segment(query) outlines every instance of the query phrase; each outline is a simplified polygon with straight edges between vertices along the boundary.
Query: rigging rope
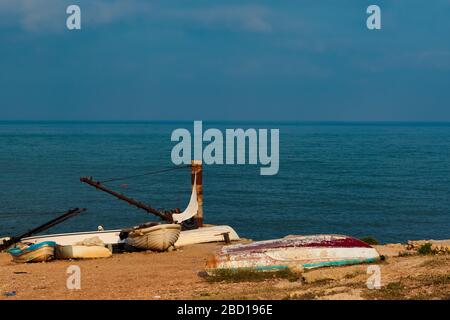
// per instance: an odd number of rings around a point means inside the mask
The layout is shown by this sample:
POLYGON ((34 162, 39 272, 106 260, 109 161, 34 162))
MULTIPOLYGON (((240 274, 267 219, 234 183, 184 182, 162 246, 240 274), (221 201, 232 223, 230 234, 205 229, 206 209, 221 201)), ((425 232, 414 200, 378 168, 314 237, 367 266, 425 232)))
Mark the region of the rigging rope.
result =
POLYGON ((116 181, 125 180, 138 177, 156 174, 167 172, 179 169, 190 167, 190 165, 182 165, 180 166, 172 167, 160 170, 149 172, 137 175, 121 177, 117 178, 113 178, 105 180, 102 180, 101 183, 104 183, 116 181))
POLYGON ((10 216, 15 216, 19 215, 24 216, 52 216, 61 215, 66 212, 64 210, 56 211, 36 211, 38 212, 28 211, 23 210, 20 212, 0 212, 0 215, 2 218, 10 216))

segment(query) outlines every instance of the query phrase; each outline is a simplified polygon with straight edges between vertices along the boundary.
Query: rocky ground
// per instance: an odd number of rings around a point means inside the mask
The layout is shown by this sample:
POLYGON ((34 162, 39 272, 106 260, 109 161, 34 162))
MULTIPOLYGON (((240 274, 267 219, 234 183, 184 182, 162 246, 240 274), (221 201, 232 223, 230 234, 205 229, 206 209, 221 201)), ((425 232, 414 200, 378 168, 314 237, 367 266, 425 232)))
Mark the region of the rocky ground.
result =
POLYGON ((261 280, 256 278, 230 279, 214 281, 204 276, 204 266, 207 256, 217 248, 219 244, 203 244, 191 246, 165 253, 152 253, 148 252, 117 254, 108 259, 73 261, 57 261, 33 264, 14 264, 7 253, 0 253, 0 299, 450 299, 450 255, 443 252, 436 254, 426 251, 421 254, 417 253, 418 248, 399 244, 376 246, 380 254, 386 256, 385 260, 376 264, 379 268, 381 283, 381 289, 368 289, 367 280, 373 275, 374 269, 366 264, 341 267, 323 268, 304 272, 293 279, 273 278, 261 280), (68 290, 66 284, 68 277, 67 270, 70 265, 79 265, 81 272, 81 290, 68 290))

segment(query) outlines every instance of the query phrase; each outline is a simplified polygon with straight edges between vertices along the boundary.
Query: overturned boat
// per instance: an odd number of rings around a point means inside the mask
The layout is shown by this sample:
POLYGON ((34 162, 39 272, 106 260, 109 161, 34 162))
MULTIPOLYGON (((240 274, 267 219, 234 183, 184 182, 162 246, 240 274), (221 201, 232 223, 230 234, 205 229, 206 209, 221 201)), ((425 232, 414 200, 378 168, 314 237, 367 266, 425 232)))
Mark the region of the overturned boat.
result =
POLYGON ((112 252, 108 248, 101 246, 91 246, 73 245, 61 246, 57 245, 55 252, 56 259, 90 259, 107 258, 112 256, 112 252))
POLYGON ((182 231, 179 238, 175 244, 176 247, 181 247, 189 245, 204 243, 217 242, 221 242, 236 241, 240 240, 240 237, 232 227, 225 225, 221 225, 217 226, 206 226, 201 228, 190 230, 182 231))
POLYGON ((14 262, 19 263, 41 262, 48 261, 54 259, 56 243, 51 241, 42 242, 28 246, 29 245, 24 245, 20 247, 12 248, 6 251, 12 256, 14 262))
POLYGON ((237 269, 241 268, 259 270, 274 270, 290 268, 308 269, 313 268, 331 266, 337 266, 373 262, 379 260, 380 257, 377 251, 369 245, 362 241, 345 235, 311 235, 309 236, 290 236, 280 239, 253 242, 249 244, 241 244, 226 246, 222 248, 219 252, 208 259, 206 266, 206 270, 223 269, 237 269))
POLYGON ((113 255, 112 253, 98 237, 92 237, 84 240, 73 245, 63 245, 65 246, 58 245, 56 246, 55 255, 56 259, 88 259, 107 258, 113 255))

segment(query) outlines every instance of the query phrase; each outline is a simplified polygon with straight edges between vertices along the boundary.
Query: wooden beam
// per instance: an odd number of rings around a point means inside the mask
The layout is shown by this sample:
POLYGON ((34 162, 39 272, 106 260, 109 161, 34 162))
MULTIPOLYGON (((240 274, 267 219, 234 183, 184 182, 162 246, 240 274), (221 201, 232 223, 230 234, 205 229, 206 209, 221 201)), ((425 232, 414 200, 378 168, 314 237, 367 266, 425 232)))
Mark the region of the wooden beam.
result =
POLYGON ((80 181, 92 186, 98 189, 114 196, 119 199, 124 201, 134 206, 147 212, 155 215, 169 222, 173 222, 171 213, 162 212, 134 199, 114 191, 106 187, 99 182, 92 179, 92 177, 80 177, 80 181))

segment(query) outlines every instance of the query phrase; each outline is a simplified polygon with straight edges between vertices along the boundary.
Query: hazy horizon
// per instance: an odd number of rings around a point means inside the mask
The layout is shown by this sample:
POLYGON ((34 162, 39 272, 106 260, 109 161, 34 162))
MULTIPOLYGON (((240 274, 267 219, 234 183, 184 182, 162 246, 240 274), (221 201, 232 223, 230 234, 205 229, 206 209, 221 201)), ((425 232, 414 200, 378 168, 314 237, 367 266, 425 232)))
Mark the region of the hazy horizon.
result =
POLYGON ((4 120, 0 119, 0 124, 17 123, 80 123, 112 123, 110 124, 119 123, 192 123, 195 121, 202 121, 205 123, 267 123, 294 124, 318 124, 316 125, 325 124, 436 124, 449 125, 450 121, 431 121, 433 120, 426 121, 404 120, 221 120, 217 119, 205 120, 200 119, 174 120, 155 119, 137 120, 129 119, 131 120, 109 120, 105 119, 93 120, 88 119, 84 120, 44 120, 46 119, 38 120, 18 119, 4 120))

